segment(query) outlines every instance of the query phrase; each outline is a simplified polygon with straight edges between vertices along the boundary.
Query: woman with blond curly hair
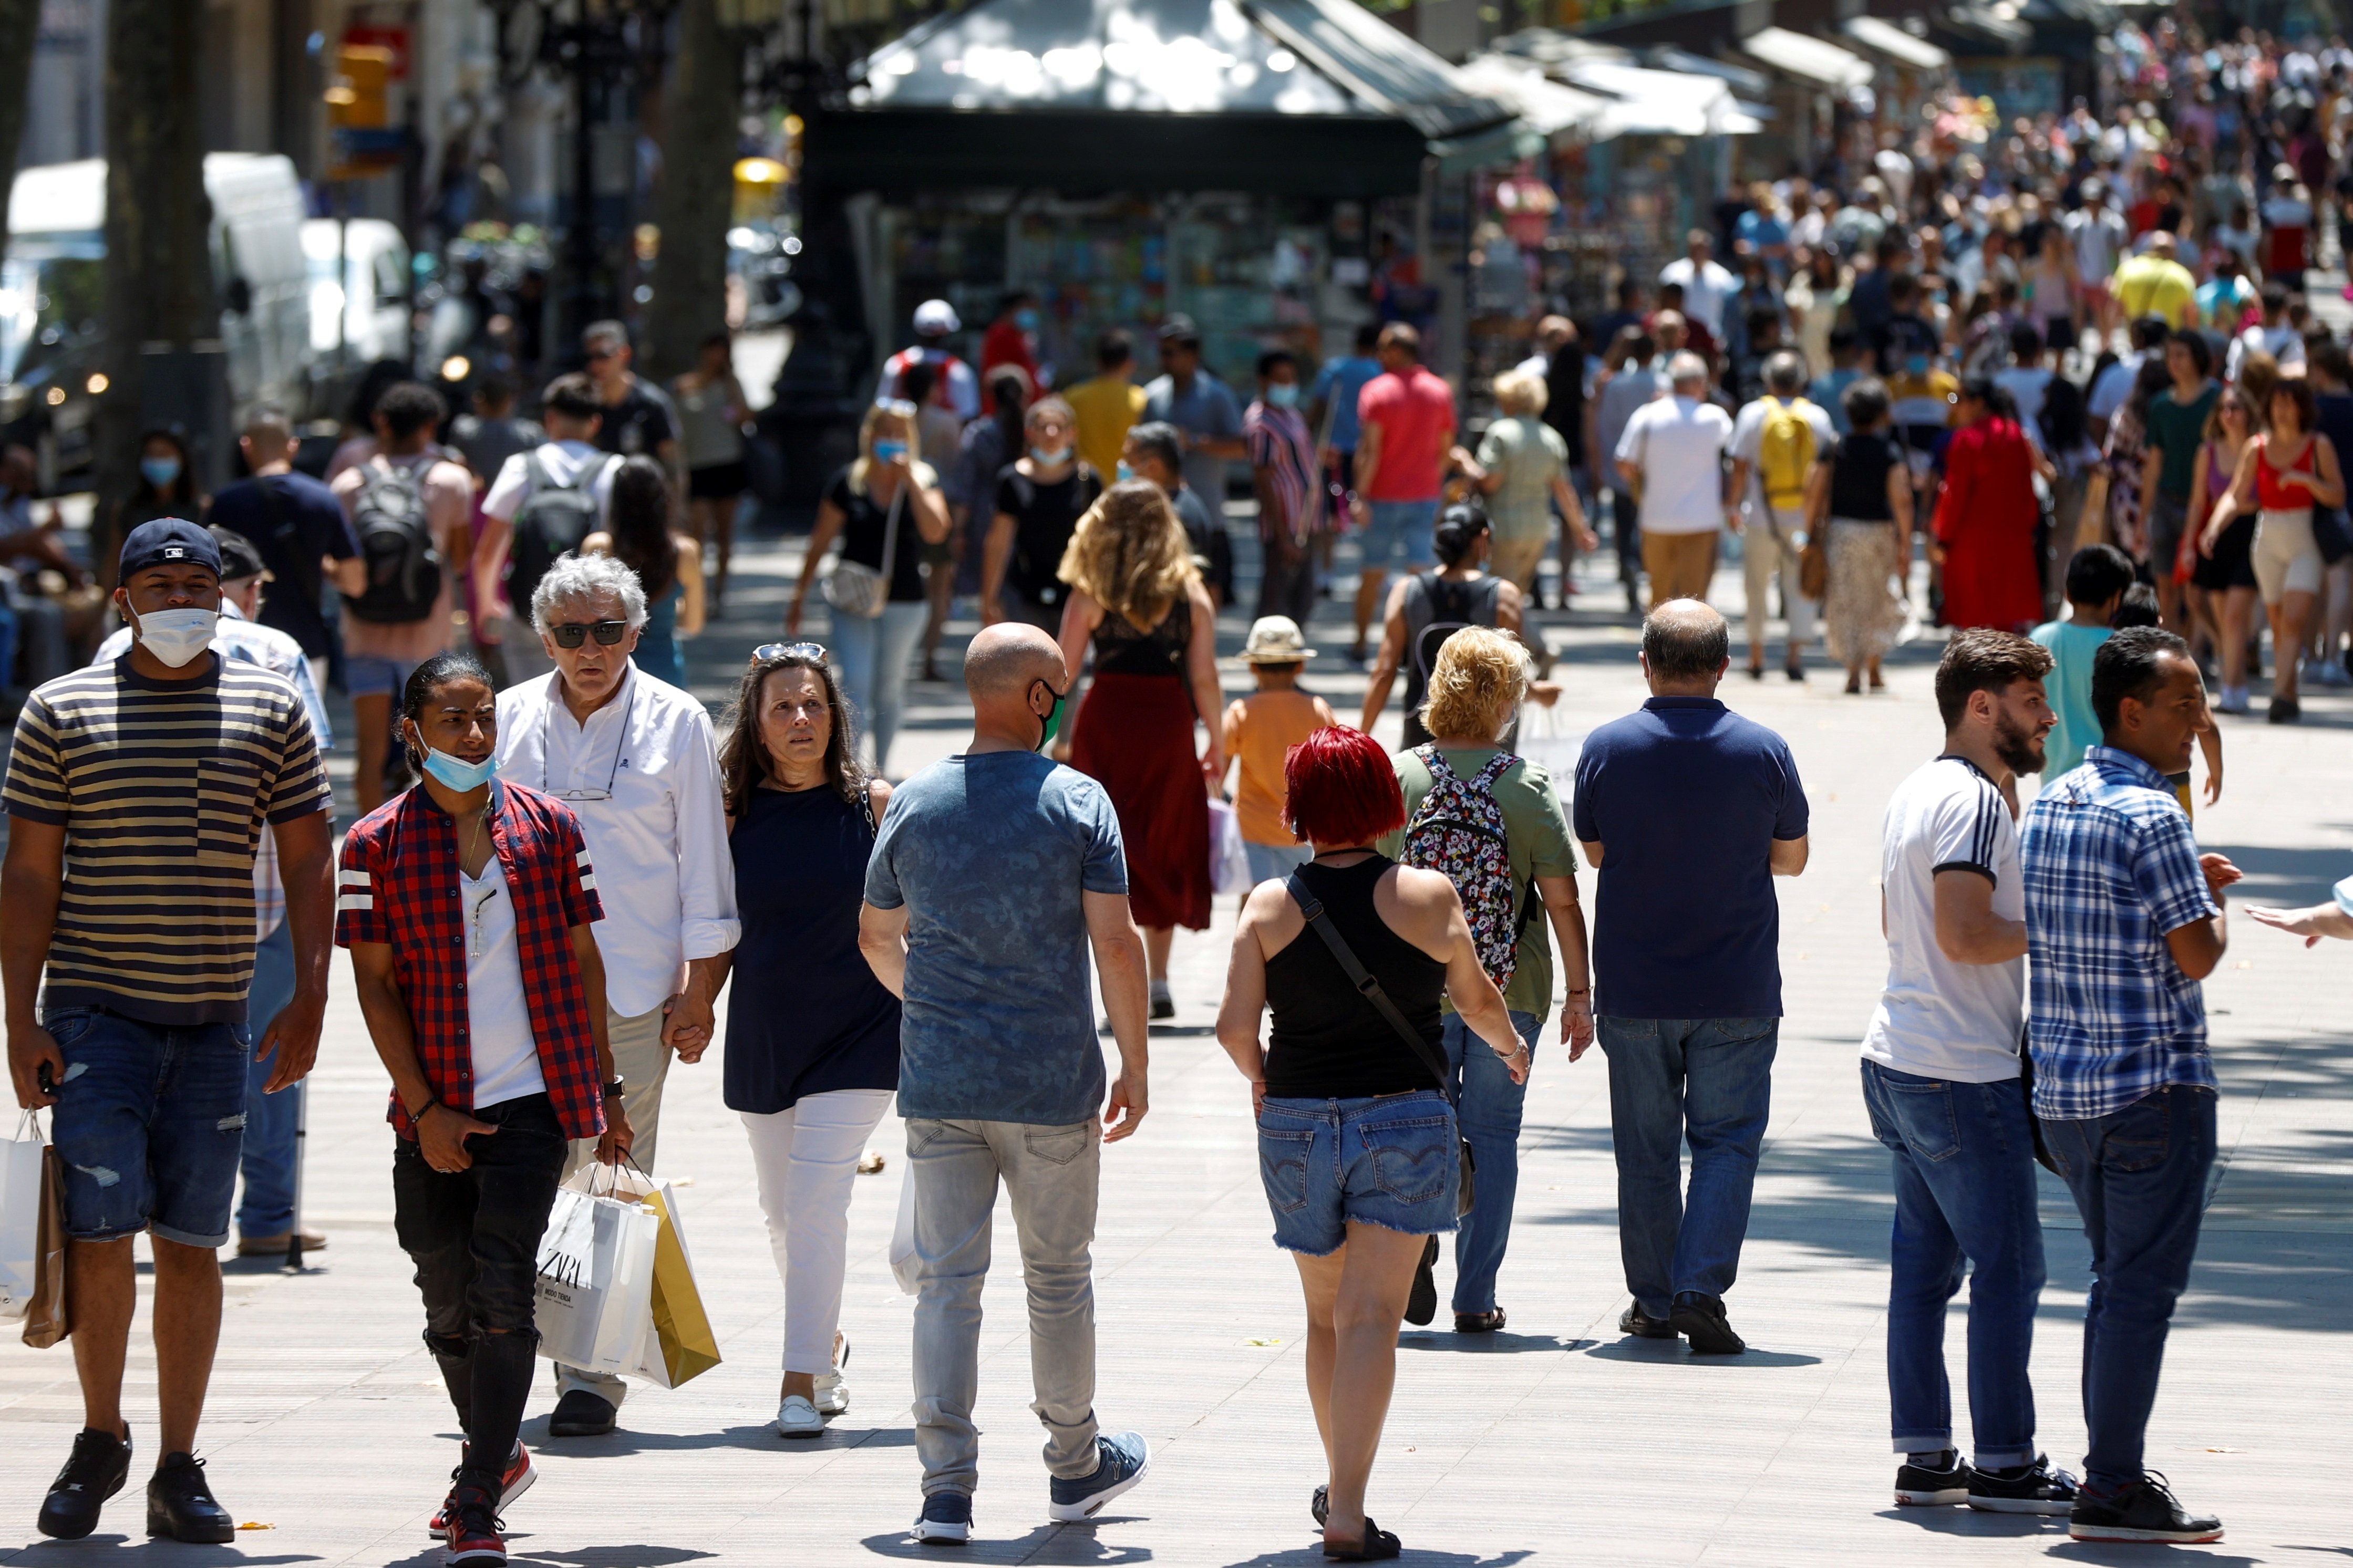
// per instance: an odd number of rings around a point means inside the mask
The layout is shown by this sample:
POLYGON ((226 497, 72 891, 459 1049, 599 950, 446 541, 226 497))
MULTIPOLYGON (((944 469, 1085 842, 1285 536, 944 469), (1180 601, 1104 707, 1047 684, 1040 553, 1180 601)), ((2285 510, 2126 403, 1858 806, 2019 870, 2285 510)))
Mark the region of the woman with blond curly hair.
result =
POLYGON ((1157 485, 1134 479, 1113 486, 1081 517, 1062 557, 1057 576, 1070 587, 1059 636, 1067 668, 1078 672, 1092 647, 1093 682, 1077 707, 1071 743, 1071 764, 1102 783, 1113 802, 1128 850, 1129 900, 1149 951, 1152 1018, 1175 1016, 1166 973, 1175 926, 1206 930, 1210 917, 1208 801, 1225 770, 1220 733, 1221 691, 1216 667, 1214 611, 1180 521, 1157 485), (1196 752, 1196 720, 1207 721, 1207 754, 1196 752))

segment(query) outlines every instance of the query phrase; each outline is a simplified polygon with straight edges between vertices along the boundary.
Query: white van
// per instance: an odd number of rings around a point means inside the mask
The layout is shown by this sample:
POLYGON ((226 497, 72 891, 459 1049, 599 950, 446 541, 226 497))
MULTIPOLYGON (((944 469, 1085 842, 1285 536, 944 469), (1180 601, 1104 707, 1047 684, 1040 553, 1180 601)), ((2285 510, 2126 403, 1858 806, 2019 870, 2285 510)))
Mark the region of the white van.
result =
MULTIPOLYGON (((9 247, 0 266, 0 422, 11 438, 37 441, 49 474, 79 468, 88 463, 91 380, 100 370, 106 163, 86 160, 18 171, 9 200, 9 247)), ((223 304, 220 333, 227 358, 233 421, 253 404, 272 401, 299 413, 307 406, 312 337, 309 282, 301 237, 306 206, 291 162, 282 155, 214 153, 205 157, 205 180, 213 212, 209 239, 215 281, 223 304)))
POLYGON ((349 219, 310 219, 301 226, 301 240, 309 282, 311 349, 322 372, 332 371, 340 348, 344 365, 358 368, 385 358, 406 360, 410 357, 410 252, 397 226, 379 218, 349 219), (342 281, 336 276, 339 249, 343 260, 342 281), (343 315, 339 339, 337 313, 343 315))

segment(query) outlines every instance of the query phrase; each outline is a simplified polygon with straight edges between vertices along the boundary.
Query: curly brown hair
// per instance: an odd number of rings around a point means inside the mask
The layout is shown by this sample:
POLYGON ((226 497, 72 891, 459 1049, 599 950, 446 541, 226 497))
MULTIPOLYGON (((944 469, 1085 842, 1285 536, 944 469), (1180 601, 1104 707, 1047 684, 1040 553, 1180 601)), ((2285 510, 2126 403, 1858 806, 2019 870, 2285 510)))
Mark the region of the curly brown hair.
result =
POLYGON ((1153 482, 1139 479, 1116 483, 1103 494, 1077 523, 1057 572, 1060 580, 1092 595, 1109 615, 1122 616, 1143 632, 1154 629, 1200 579, 1186 532, 1166 494, 1153 482))

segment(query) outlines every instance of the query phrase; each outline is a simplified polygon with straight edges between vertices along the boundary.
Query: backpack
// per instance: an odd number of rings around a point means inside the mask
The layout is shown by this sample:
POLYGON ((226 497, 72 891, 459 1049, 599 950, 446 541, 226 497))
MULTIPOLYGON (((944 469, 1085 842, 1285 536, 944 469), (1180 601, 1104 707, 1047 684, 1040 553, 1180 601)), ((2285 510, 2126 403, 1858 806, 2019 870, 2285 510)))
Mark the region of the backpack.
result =
POLYGON ((583 464, 568 485, 557 482, 536 450, 527 458, 528 490, 512 522, 513 533, 507 585, 508 599, 519 616, 528 620, 533 595, 541 579, 558 559, 577 550, 584 540, 602 525, 592 485, 610 459, 604 457, 583 464))
POLYGON ((360 596, 345 596, 345 608, 358 619, 375 624, 409 624, 424 620, 433 610, 443 584, 443 564, 417 473, 395 466, 379 467, 372 463, 363 468, 363 482, 353 501, 353 527, 367 572, 367 587, 360 596))
POLYGON ((1758 472, 1764 495, 1768 505, 1778 510, 1794 510, 1803 504, 1806 486, 1818 455, 1815 430, 1802 411, 1813 406, 1801 397, 1786 401, 1769 396, 1761 400, 1766 405, 1759 450, 1758 472))
POLYGON ((1477 579, 1468 582, 1448 582, 1434 572, 1422 574, 1422 586, 1429 601, 1431 618, 1416 639, 1410 652, 1422 687, 1425 690, 1444 643, 1453 633, 1467 626, 1485 624, 1477 620, 1477 594, 1487 579, 1477 579))
POLYGON ((1537 906, 1531 879, 1525 909, 1514 921, 1515 897, 1504 812, 1493 790, 1496 780, 1520 759, 1502 751, 1468 781, 1455 775, 1434 742, 1414 750, 1430 773, 1433 786, 1407 826, 1400 863, 1444 873, 1458 890, 1482 967, 1499 989, 1507 986, 1515 970, 1518 939, 1537 906))

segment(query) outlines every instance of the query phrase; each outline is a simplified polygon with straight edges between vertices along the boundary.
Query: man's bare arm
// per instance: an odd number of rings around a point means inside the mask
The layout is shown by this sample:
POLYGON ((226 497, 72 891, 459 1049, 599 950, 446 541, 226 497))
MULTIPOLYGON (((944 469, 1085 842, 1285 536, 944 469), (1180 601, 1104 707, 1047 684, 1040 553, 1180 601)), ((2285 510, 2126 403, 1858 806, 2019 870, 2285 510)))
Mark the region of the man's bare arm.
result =
POLYGON ((1083 891, 1082 900, 1101 989, 1121 1060, 1121 1070, 1104 1112, 1106 1142, 1132 1135, 1148 1110, 1148 973, 1145 949, 1125 895, 1083 891))
POLYGON ((1804 835, 1792 839, 1775 839, 1770 842, 1769 865, 1771 875, 1796 877, 1804 872, 1809 858, 1809 840, 1804 835))
POLYGON ((40 1068, 47 1067, 52 1086, 63 1077, 63 1056, 37 1016, 37 997, 62 891, 66 826, 12 816, 5 867, 0 867, 0 990, 5 990, 5 1028, 11 1078, 20 1107, 28 1109, 55 1104, 56 1095, 40 1088, 40 1068))
POLYGON ((905 937, 912 921, 906 905, 886 910, 866 903, 860 907, 859 947, 879 981, 889 992, 903 1000, 906 966, 905 937))

